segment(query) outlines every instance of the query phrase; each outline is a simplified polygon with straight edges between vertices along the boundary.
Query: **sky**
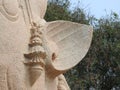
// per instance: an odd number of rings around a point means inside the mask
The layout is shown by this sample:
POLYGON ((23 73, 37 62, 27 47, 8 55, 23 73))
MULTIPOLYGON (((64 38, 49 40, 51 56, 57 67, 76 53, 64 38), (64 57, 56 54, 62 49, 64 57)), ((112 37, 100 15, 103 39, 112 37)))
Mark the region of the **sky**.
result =
POLYGON ((120 0, 70 0, 71 3, 71 7, 75 7, 77 5, 83 8, 86 8, 84 9, 88 12, 90 12, 90 14, 95 16, 96 18, 100 18, 102 16, 106 16, 104 15, 111 13, 109 12, 113 11, 119 14, 120 16, 120 0), (78 1, 80 1, 79 5, 78 2, 78 1))

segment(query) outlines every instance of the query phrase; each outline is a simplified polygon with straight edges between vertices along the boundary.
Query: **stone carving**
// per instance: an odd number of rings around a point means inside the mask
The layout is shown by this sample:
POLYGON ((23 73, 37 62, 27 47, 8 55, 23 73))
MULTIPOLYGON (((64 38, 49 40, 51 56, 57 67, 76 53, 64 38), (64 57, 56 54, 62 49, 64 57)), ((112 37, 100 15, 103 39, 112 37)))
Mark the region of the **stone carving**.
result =
POLYGON ((44 61, 46 57, 46 53, 44 47, 42 46, 43 42, 42 37, 42 31, 40 30, 41 26, 36 24, 36 23, 33 22, 32 26, 30 30, 31 30, 31 36, 29 46, 30 52, 28 54, 24 54, 25 58, 28 59, 25 63, 25 64, 30 66, 30 71, 29 69, 30 73, 31 78, 30 76, 31 84, 35 84, 33 83, 38 79, 45 67, 45 61, 44 61))
POLYGON ((73 67, 82 60, 82 59, 86 54, 89 48, 91 42, 92 36, 92 27, 87 25, 79 24, 67 21, 61 21, 46 22, 44 19, 43 20, 47 5, 47 0, 0 0, 0 58, 1 56, 0 63, 0 90, 70 90, 70 89, 63 75, 63 73, 73 67))
POLYGON ((66 81, 64 76, 62 75, 60 75, 56 78, 58 78, 58 82, 57 89, 60 90, 70 90, 70 89, 66 81))
POLYGON ((9 0, 0 0, 0 5, 1 3, 0 8, 0 12, 8 19, 12 21, 16 21, 17 20, 19 15, 18 16, 19 7, 18 9, 18 4, 17 0, 11 0, 13 1, 9 0), (14 2, 14 3, 13 4, 13 2, 14 2), (13 9, 13 7, 14 7, 14 8, 13 9))

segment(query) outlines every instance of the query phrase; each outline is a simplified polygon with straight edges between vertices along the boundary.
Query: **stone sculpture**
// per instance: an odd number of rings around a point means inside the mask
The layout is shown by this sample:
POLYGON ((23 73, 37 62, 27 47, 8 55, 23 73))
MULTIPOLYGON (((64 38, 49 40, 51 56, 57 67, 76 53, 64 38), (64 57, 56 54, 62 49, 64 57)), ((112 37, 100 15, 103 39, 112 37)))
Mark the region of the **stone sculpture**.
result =
POLYGON ((67 21, 60 21, 46 22, 44 19, 43 20, 47 5, 47 0, 0 0, 0 90, 70 90, 64 77, 62 74, 74 66, 79 62, 80 62, 87 52, 89 48, 91 42, 92 36, 92 27, 87 25, 79 24, 67 21))

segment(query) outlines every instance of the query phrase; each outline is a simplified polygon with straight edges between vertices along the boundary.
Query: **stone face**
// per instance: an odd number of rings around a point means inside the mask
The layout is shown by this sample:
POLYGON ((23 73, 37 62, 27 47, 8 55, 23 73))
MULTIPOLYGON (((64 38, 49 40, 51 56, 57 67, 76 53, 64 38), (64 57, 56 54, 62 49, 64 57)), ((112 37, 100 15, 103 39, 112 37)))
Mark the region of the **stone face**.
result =
POLYGON ((0 90, 70 90, 70 89, 63 75, 62 74, 79 63, 86 54, 89 48, 91 42, 92 36, 92 27, 87 25, 79 24, 67 21, 60 21, 46 22, 43 18, 46 10, 47 4, 47 0, 0 0, 0 90))

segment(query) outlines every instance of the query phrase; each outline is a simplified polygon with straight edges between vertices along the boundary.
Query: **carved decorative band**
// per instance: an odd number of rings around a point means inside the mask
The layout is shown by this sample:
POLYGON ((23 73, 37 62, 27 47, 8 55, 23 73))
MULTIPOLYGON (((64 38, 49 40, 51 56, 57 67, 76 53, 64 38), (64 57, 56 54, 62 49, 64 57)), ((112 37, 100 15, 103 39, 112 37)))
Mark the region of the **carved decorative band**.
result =
POLYGON ((23 63, 26 63, 24 64, 33 65, 34 64, 35 65, 36 64, 40 64, 41 67, 44 67, 45 65, 45 61, 44 60, 46 57, 46 53, 38 52, 33 52, 35 53, 24 54, 25 58, 29 59, 23 63))
POLYGON ((31 44, 30 42, 29 47, 31 48, 35 46, 42 46, 42 43, 33 43, 31 44))
POLYGON ((24 56, 28 59, 32 59, 32 58, 37 56, 42 58, 43 59, 47 58, 46 57, 46 53, 44 52, 32 52, 34 53, 24 54, 24 56))

